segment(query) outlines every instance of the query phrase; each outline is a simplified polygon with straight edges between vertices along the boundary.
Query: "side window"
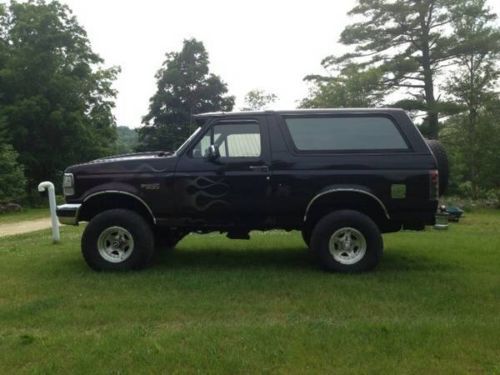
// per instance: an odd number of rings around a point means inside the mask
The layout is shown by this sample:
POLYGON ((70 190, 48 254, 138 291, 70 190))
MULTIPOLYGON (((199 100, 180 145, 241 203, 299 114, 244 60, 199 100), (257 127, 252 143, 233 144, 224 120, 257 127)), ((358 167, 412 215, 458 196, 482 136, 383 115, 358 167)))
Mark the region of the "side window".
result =
POLYGON ((226 123, 222 124, 217 124, 210 129, 194 148, 191 155, 196 158, 203 158, 208 156, 208 150, 213 138, 213 143, 218 147, 221 158, 259 157, 261 154, 261 139, 260 128, 257 123, 226 123))
POLYGON ((208 156, 208 149, 210 145, 211 141, 211 132, 208 132, 208 133, 204 135, 202 139, 196 144, 192 151, 192 156, 195 158, 203 158, 208 156))
POLYGON ((376 117, 361 116, 357 117, 303 117, 297 118, 295 117, 285 118, 286 125, 296 148, 301 151, 325 151, 348 150, 407 150, 408 146, 394 123, 389 119, 385 117, 376 117))

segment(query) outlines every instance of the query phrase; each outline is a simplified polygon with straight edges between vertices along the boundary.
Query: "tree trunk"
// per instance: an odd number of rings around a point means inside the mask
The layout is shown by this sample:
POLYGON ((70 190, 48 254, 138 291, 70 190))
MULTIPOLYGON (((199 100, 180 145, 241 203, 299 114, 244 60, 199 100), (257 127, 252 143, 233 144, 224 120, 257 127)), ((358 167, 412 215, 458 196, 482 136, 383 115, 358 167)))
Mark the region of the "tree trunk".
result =
POLYGON ((480 182, 478 177, 480 166, 477 162, 478 158, 477 151, 477 137, 476 126, 478 118, 477 102, 475 96, 475 75, 476 73, 474 69, 474 56, 471 56, 469 68, 469 79, 470 91, 468 103, 469 107, 468 122, 468 142, 470 150, 469 157, 469 169, 472 192, 472 196, 474 199, 478 199, 480 194, 480 182))
MULTIPOLYGON (((421 44, 423 77, 424 79, 424 90, 427 107, 427 118, 429 125, 429 130, 430 132, 429 137, 433 140, 438 138, 439 125, 438 120, 438 113, 436 109, 436 102, 434 94, 433 77, 432 64, 430 55, 429 34, 429 26, 427 23, 427 12, 422 12, 420 15, 420 21, 422 33, 421 44)), ((427 10, 430 12, 433 10, 429 9, 427 10)))

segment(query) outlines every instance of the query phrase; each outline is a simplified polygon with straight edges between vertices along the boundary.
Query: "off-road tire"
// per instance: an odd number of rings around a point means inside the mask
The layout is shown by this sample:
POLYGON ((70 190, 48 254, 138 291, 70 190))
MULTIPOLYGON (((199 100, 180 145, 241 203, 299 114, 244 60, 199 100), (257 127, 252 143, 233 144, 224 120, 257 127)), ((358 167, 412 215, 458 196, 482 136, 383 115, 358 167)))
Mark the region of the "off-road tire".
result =
POLYGON ((311 250, 317 257, 322 267, 326 270, 332 272, 351 273, 367 271, 373 269, 379 262, 383 254, 383 240, 379 228, 370 217, 360 212, 351 210, 340 210, 331 213, 323 217, 316 225, 313 230, 311 238, 311 250), (365 243, 365 251, 363 256, 353 264, 347 264, 337 261, 333 254, 334 250, 331 251, 330 241, 334 234, 349 228, 355 229, 364 237, 365 243))
POLYGON ((84 259, 91 269, 98 271, 117 271, 136 270, 144 268, 149 265, 151 259, 154 253, 154 236, 150 225, 145 219, 134 211, 123 209, 111 209, 103 212, 95 216, 89 223, 85 229, 81 241, 81 248, 84 259), (113 227, 120 227, 125 229, 131 234, 134 244, 133 249, 129 257, 122 262, 114 263, 107 260, 102 256, 98 248, 98 244, 99 236, 107 229, 113 227))
POLYGON ((304 242, 309 249, 310 246, 312 232, 311 228, 305 228, 301 230, 301 235, 304 242))

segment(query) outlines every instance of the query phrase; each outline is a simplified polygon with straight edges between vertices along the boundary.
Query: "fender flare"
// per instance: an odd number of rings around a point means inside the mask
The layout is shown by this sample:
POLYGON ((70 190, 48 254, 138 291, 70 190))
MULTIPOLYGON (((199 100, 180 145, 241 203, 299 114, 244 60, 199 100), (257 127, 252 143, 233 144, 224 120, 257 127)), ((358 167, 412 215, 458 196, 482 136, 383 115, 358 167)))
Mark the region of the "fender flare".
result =
POLYGON ((120 194, 128 196, 133 198, 139 202, 148 212, 149 213, 154 224, 156 224, 156 218, 153 213, 152 209, 150 207, 143 199, 136 195, 132 193, 120 190, 101 190, 103 191, 98 191, 90 194, 84 198, 82 202, 82 206, 93 197, 106 194, 120 194))
POLYGON ((324 190, 314 196, 309 202, 307 206, 304 214, 303 221, 306 222, 308 214, 310 209, 313 205, 315 201, 324 196, 329 194, 333 194, 337 193, 346 192, 361 194, 368 196, 374 200, 380 207, 383 211, 386 218, 390 221, 390 216, 388 211, 382 200, 372 193, 366 189, 359 187, 342 187, 339 186, 335 187, 331 187, 324 190))

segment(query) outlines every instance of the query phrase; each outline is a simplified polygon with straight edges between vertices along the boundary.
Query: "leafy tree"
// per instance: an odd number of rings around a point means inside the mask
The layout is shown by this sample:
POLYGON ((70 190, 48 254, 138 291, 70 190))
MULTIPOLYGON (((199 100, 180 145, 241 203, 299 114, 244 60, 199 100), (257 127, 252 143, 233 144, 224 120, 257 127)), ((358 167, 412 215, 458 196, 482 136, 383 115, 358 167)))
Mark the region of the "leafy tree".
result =
POLYGON ((138 135, 135 129, 132 129, 126 126, 118 126, 117 129, 116 152, 120 154, 129 153, 134 152, 138 144, 138 135))
POLYGON ((29 187, 33 188, 40 180, 56 178, 67 165, 100 156, 111 151, 116 134, 112 110, 115 93, 111 86, 119 69, 100 69, 103 60, 92 51, 86 34, 68 8, 56 1, 31 0, 21 3, 13 1, 0 15, 0 118, 4 118, 9 138, 19 155, 20 162, 24 165, 29 187))
POLYGON ((451 99, 459 105, 460 112, 447 121, 443 140, 447 143, 452 154, 452 161, 456 162, 455 173, 470 185, 470 192, 473 198, 478 198, 484 189, 490 189, 500 185, 500 156, 498 152, 498 146, 500 142, 500 98, 496 88, 500 77, 500 29, 494 23, 496 16, 490 13, 485 0, 470 0, 457 5, 454 10, 457 15, 453 21, 454 34, 461 47, 458 57, 459 67, 447 82, 445 89, 451 99))
POLYGON ((267 93, 262 90, 255 89, 248 92, 245 96, 245 106, 242 110, 262 110, 266 108, 277 100, 277 96, 273 93, 267 93))
POLYGON ((361 107, 370 107, 380 105, 385 94, 384 88, 381 83, 382 75, 381 71, 377 68, 371 68, 363 71, 356 65, 351 64, 342 69, 335 75, 324 76, 318 75, 307 76, 305 80, 311 82, 313 86, 308 97, 301 102, 300 106, 304 108, 361 107))
POLYGON ((149 113, 143 119, 144 126, 139 129, 140 150, 157 150, 174 149, 184 141, 193 130, 192 115, 198 113, 214 111, 231 111, 234 105, 234 97, 227 95, 227 86, 220 77, 209 72, 209 59, 203 43, 194 39, 184 40, 182 51, 178 52, 171 52, 166 54, 166 59, 161 68, 156 74, 157 82, 157 91, 150 101, 149 113))
POLYGON ((17 162, 18 156, 12 146, 3 143, 0 147, 0 203, 18 200, 24 196, 26 187, 26 180, 22 166, 17 162))
POLYGON ((339 57, 331 56, 325 59, 324 65, 329 66, 356 63, 362 68, 369 67, 376 67, 384 73, 383 82, 388 91, 395 89, 403 89, 412 95, 402 103, 412 108, 425 108, 431 136, 435 138, 438 134, 438 115, 440 111, 435 91, 436 80, 442 70, 456 54, 456 42, 447 30, 453 18, 449 7, 456 2, 448 0, 359 0, 357 5, 348 13, 363 19, 346 27, 340 38, 341 43, 355 47, 353 51, 339 57))

